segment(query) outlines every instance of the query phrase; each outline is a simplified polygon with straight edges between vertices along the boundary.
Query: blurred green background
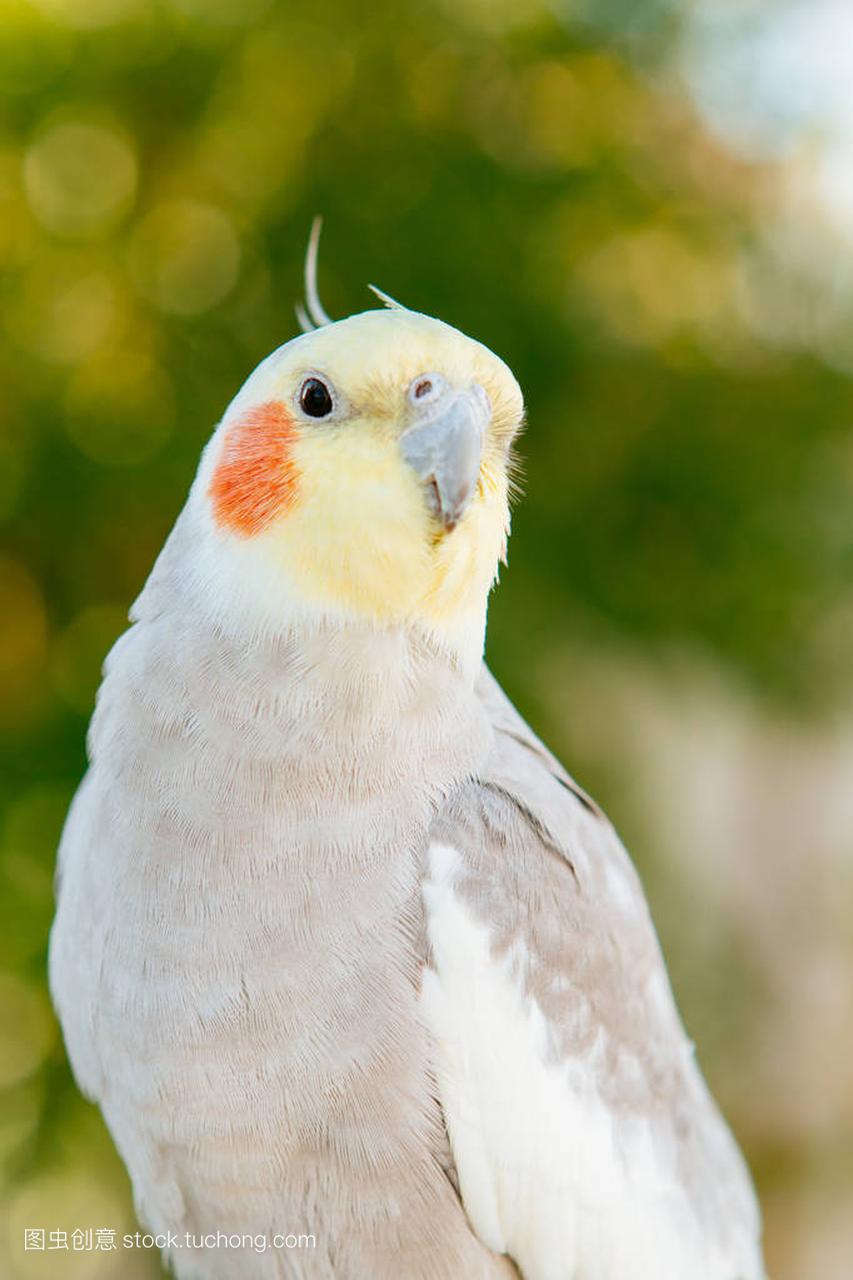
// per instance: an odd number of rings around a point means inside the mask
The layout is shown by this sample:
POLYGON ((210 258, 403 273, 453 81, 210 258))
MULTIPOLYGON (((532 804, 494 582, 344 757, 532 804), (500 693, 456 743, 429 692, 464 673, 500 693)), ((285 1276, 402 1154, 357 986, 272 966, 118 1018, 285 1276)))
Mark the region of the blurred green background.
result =
POLYGON ((853 1266, 853 1025, 850 975, 853 970, 853 190, 853 142, 831 87, 846 75, 834 5, 533 0, 295 0, 0 0, 0 998, 0 1152, 4 1161, 0 1277, 155 1277, 159 1264, 143 1253, 23 1253, 23 1227, 134 1229, 126 1179, 96 1112, 76 1095, 45 995, 44 973, 55 847, 66 806, 84 767, 84 737, 101 662, 185 497, 201 446, 234 391, 262 356, 293 334, 306 234, 315 211, 326 215, 320 285, 334 316, 372 306, 366 281, 477 336, 509 361, 526 391, 525 498, 516 510, 509 568, 491 607, 488 654, 511 695, 621 827, 645 880, 682 1008, 707 1073, 753 1164, 765 1208, 768 1258, 774 1280, 849 1280, 853 1266))

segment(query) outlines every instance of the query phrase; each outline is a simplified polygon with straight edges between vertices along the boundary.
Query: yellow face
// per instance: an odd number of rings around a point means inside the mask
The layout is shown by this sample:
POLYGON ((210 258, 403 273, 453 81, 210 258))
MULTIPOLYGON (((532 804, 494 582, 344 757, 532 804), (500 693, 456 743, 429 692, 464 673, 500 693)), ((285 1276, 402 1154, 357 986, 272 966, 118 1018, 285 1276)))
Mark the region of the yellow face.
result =
POLYGON ((482 609, 507 537, 510 448, 523 413, 521 393, 511 373, 488 349, 441 322, 403 309, 368 312, 324 327, 288 343, 256 369, 230 407, 213 444, 207 490, 215 523, 223 535, 249 542, 272 567, 280 570, 305 603, 350 611, 381 622, 420 621, 441 630, 482 609))

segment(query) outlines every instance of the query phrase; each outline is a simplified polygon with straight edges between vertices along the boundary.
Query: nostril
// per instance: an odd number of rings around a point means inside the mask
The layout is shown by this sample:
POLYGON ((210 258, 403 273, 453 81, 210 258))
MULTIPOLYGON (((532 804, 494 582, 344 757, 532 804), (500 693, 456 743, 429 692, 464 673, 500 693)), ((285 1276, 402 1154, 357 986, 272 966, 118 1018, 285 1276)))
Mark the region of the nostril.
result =
POLYGON ((417 376, 409 385, 407 394, 409 402, 420 407, 433 403, 440 399, 447 389, 446 379, 440 374, 433 371, 428 371, 417 376))

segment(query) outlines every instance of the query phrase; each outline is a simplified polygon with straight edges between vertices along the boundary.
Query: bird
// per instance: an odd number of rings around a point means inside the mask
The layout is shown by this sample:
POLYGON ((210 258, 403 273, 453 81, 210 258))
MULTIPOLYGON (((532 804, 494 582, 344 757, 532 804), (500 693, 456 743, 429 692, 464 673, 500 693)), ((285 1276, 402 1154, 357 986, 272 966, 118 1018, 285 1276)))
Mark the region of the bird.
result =
POLYGON ((485 345, 375 289, 381 305, 333 322, 317 291, 318 222, 310 237, 300 332, 261 362, 236 394, 204 449, 186 502, 106 662, 88 737, 88 765, 60 837, 49 984, 78 1088, 98 1105, 131 1180, 135 1210, 179 1280, 755 1280, 764 1278, 759 1205, 745 1161, 702 1076, 678 1012, 641 882, 611 823, 522 719, 483 661, 487 602, 506 552, 523 395, 509 367, 485 345))

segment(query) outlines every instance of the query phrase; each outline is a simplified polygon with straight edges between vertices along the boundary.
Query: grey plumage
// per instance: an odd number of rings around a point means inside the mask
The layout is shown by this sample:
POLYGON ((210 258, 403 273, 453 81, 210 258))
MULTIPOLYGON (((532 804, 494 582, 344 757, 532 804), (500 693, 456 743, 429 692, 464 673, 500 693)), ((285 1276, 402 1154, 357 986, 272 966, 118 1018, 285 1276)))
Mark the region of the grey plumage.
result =
MULTIPOLYGON (((250 583, 224 591, 226 543, 210 522, 205 496, 216 445, 107 665, 89 737, 90 766, 70 813, 60 850, 58 907, 50 954, 51 987, 78 1083, 99 1104, 131 1177, 139 1218, 156 1232, 312 1233, 315 1249, 176 1249, 171 1260, 181 1280, 510 1280, 761 1280, 757 1207, 743 1162, 703 1083, 677 1015, 639 882, 609 823, 532 734, 485 670, 449 650, 429 624, 360 619, 349 610, 260 607, 247 626, 250 583)), ((434 349, 421 368, 440 368, 434 349)))

